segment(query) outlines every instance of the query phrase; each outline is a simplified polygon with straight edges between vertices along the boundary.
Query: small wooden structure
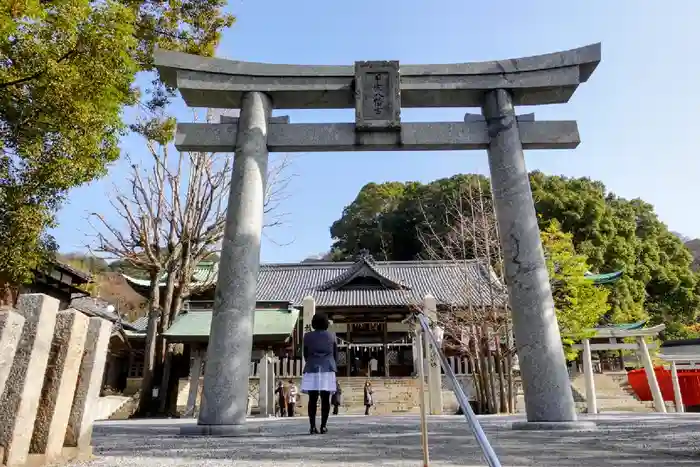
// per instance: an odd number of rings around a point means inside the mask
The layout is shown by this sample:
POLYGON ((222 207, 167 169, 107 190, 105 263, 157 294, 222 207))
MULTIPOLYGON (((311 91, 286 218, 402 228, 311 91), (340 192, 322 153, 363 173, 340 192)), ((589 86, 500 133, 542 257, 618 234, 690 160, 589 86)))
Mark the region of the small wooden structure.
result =
POLYGON ((21 286, 19 292, 21 294, 42 293, 59 300, 59 310, 64 310, 70 307, 71 300, 77 296, 88 296, 89 294, 78 287, 91 282, 91 276, 88 274, 60 261, 52 261, 45 266, 39 269, 34 272, 34 279, 29 283, 21 286))

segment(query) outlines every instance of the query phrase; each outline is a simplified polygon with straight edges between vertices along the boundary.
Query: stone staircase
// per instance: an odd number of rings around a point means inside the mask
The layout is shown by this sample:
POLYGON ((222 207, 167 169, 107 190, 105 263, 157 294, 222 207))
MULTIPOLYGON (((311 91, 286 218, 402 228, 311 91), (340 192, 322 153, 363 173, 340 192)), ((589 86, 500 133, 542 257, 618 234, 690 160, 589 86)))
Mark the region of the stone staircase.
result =
MULTIPOLYGON (((628 383, 626 372, 607 372, 602 374, 594 374, 595 389, 598 409, 601 412, 649 412, 653 411, 653 406, 651 402, 639 401, 632 390, 628 383)), ((586 410, 586 396, 585 382, 583 374, 577 374, 572 377, 571 382, 577 407, 582 411, 586 410)))
POLYGON ((94 416, 95 420, 105 420, 110 418, 113 414, 117 412, 131 400, 131 397, 116 395, 100 396, 95 407, 94 416))
MULTIPOLYGON (((416 378, 407 377, 403 378, 372 378, 374 405, 369 412, 373 415, 382 415, 415 414, 419 413, 419 384, 416 378)), ((637 400, 627 382, 626 372, 595 374, 596 392, 599 412, 653 412, 652 402, 644 402, 637 400)), ((339 414, 363 414, 365 409, 363 390, 365 379, 358 377, 339 377, 338 380, 342 389, 342 404, 339 410, 339 414)), ((572 379, 571 389, 578 409, 582 412, 586 411, 585 390, 585 382, 582 375, 574 375, 572 379)), ((443 386, 443 414, 455 414, 458 408, 454 394, 443 386)), ((136 400, 130 400, 109 419, 124 419, 130 416, 137 405, 136 400)), ((190 385, 183 379, 178 400, 178 407, 183 413, 190 385)), ((521 384, 516 384, 517 395, 516 402, 516 412, 524 412, 525 408, 521 384)), ((303 393, 299 398, 296 408, 297 416, 306 414, 308 399, 303 393)), ((299 387, 301 378, 293 378, 299 387)), ((257 396, 257 386, 252 392, 257 396)), ((256 403, 251 410, 256 413, 256 403)), ((256 382, 251 382, 254 387, 256 382)))
MULTIPOLYGON (((418 386, 418 381, 413 378, 372 378, 374 405, 369 412, 374 415, 387 414, 419 413, 418 386)), ((346 414, 363 414, 365 410, 364 403, 364 378, 338 378, 342 391, 342 404, 339 412, 346 414)))
POLYGON ((138 407, 139 397, 138 393, 130 398, 108 417, 108 420, 129 420, 136 411, 138 407))
MULTIPOLYGON (((626 372, 607 372, 603 374, 595 374, 594 378, 597 404, 599 412, 630 412, 645 413, 654 411, 652 402, 639 401, 628 383, 626 372)), ((571 388, 576 406, 579 412, 587 411, 585 381, 582 373, 571 376, 571 388)), ((525 413, 524 395, 520 386, 516 400, 516 412, 525 413)), ((673 405, 667 403, 667 408, 673 405)))

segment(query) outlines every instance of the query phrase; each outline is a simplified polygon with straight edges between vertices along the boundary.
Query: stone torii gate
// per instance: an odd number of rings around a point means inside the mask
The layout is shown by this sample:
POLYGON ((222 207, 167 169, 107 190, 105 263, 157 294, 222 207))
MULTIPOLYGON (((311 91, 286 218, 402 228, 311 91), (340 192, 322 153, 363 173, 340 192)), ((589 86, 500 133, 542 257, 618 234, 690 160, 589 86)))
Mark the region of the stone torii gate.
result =
POLYGON ((234 435, 244 429, 248 391, 248 371, 250 359, 266 178, 269 152, 412 151, 487 149, 494 201, 505 263, 505 269, 524 390, 528 423, 521 428, 579 428, 553 303, 524 156, 523 149, 573 149, 580 143, 576 121, 534 121, 534 116, 516 117, 514 106, 567 103, 581 82, 586 82, 600 61, 600 43, 547 55, 488 62, 435 65, 400 65, 397 61, 358 62, 353 66, 282 65, 242 62, 158 50, 155 61, 163 82, 179 90, 187 105, 192 107, 241 109, 239 118, 223 117, 220 124, 182 123, 178 125, 175 146, 182 151, 230 152, 235 148, 234 164, 198 426, 183 429, 183 433, 234 435), (482 109, 483 119, 468 114, 462 122, 402 123, 401 107, 476 107, 482 109), (271 117, 272 109, 356 109, 356 123, 291 124, 288 117, 271 117))

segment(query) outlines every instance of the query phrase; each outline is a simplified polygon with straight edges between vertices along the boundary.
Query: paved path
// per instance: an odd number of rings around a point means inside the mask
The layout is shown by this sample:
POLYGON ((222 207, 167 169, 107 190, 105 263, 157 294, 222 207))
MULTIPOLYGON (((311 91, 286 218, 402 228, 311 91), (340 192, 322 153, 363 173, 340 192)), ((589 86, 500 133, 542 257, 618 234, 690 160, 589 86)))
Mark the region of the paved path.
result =
MULTIPOLYGON (((179 425, 193 421, 176 420, 101 422, 96 425, 93 437, 97 459, 87 463, 73 463, 72 467, 193 466, 215 467, 234 464, 241 467, 292 466, 422 466, 417 416, 370 417, 342 416, 332 418, 327 435, 308 436, 306 422, 303 418, 291 419, 251 420, 249 424, 253 433, 241 438, 183 438, 178 436, 179 425)), ((667 466, 700 465, 700 414, 638 415, 592 415, 599 425, 596 432, 534 432, 512 431, 508 425, 518 417, 481 417, 481 422, 503 465, 508 467, 525 466, 611 466, 660 467, 667 466)), ((430 418, 430 440, 431 466, 465 466, 486 465, 462 417, 443 416, 430 418)))

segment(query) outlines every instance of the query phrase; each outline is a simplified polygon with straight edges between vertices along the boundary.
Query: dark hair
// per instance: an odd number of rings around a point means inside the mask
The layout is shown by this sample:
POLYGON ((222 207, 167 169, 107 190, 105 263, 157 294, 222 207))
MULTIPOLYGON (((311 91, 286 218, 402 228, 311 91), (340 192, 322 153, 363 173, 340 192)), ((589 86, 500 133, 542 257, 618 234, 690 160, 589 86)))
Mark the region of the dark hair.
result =
POLYGON ((311 325, 314 330, 319 330, 323 331, 328 330, 329 326, 329 320, 327 316, 322 313, 316 313, 312 318, 311 325))

